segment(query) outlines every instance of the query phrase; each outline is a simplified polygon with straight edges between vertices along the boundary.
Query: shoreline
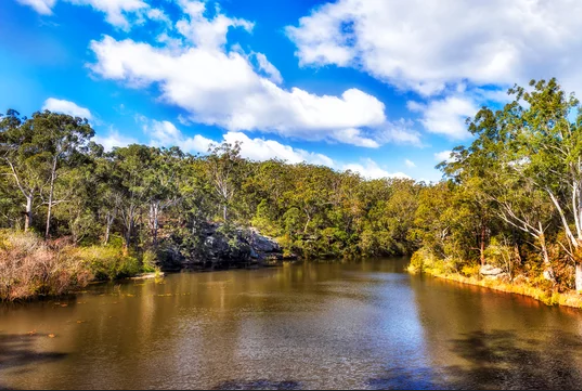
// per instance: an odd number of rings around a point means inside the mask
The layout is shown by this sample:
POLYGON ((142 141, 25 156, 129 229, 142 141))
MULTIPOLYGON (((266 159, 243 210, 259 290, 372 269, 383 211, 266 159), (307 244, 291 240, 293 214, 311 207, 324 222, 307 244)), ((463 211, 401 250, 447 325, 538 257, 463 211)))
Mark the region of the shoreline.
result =
POLYGON ((410 274, 415 275, 424 274, 438 279, 463 285, 480 287, 498 292, 531 298, 544 304, 550 307, 561 307, 570 308, 582 311, 582 296, 574 293, 565 293, 551 292, 530 286, 503 282, 496 280, 483 278, 479 279, 475 277, 466 277, 459 274, 448 274, 432 273, 428 271, 421 272, 409 271, 410 274))

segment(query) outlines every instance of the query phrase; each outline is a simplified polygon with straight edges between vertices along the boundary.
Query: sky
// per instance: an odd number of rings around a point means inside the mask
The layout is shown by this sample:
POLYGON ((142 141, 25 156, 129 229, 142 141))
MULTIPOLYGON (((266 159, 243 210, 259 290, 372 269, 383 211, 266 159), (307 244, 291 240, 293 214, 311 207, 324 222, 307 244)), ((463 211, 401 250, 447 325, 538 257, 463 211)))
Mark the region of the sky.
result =
POLYGON ((242 156, 259 161, 277 158, 293 163, 305 162, 358 172, 367 178, 401 177, 424 181, 438 181, 442 176, 434 166, 450 157, 452 148, 472 142, 464 122, 484 105, 500 107, 508 101, 507 89, 517 83, 525 86, 529 80, 556 77, 568 91, 577 92, 582 88, 582 74, 579 69, 582 45, 581 23, 582 2, 575 0, 357 0, 205 0, 1 0, 0 5, 0 111, 15 109, 25 116, 44 109, 87 118, 97 132, 96 141, 110 149, 136 143, 162 147, 177 146, 192 154, 205 154, 211 144, 242 142, 242 156))

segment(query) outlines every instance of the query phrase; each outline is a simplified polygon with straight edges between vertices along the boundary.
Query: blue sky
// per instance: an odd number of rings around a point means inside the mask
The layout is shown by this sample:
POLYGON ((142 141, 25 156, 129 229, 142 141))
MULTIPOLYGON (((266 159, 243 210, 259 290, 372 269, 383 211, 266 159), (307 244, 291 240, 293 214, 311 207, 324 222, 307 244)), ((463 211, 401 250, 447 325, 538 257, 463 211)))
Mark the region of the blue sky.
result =
POLYGON ((192 153, 203 153, 211 142, 242 141, 244 156, 257 160, 279 157, 294 163, 302 161, 357 171, 367 177, 406 176, 419 180, 439 180, 440 174, 434 167, 454 146, 472 141, 465 129, 464 118, 474 115, 481 105, 502 105, 507 87, 534 78, 558 77, 573 92, 582 85, 577 67, 582 41, 577 33, 582 5, 568 0, 526 0, 475 2, 452 1, 348 0, 325 1, 273 0, 2 0, 0 12, 0 110, 14 108, 27 115, 42 108, 90 117, 99 141, 109 148, 135 142, 161 146, 178 145, 192 153))

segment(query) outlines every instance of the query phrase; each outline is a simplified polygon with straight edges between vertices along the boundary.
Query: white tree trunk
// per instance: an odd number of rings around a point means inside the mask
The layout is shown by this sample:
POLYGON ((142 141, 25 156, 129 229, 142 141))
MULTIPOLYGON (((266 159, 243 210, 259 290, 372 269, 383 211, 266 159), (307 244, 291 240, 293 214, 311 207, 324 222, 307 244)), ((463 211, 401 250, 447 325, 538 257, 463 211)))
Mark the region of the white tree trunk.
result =
POLYGON ((53 163, 53 167, 52 167, 50 187, 48 206, 46 226, 45 236, 45 240, 48 240, 50 235, 50 224, 52 215, 52 211, 54 192, 54 185, 56 177, 57 160, 55 156, 53 163))
POLYGON ((157 247, 158 241, 159 219, 160 204, 159 201, 154 201, 150 206, 150 222, 152 233, 152 237, 153 245, 157 247))
POLYGON ((575 276, 576 282, 576 291, 581 294, 582 294, 582 263, 577 263, 576 266, 576 278, 575 276))
POLYGON ((105 233, 104 242, 103 244, 106 245, 109 243, 111 231, 111 228, 114 221, 114 217, 113 213, 108 213, 106 217, 106 229, 105 233))
POLYGON ((33 197, 31 196, 27 196, 26 199, 27 200, 26 207, 25 231, 26 232, 27 232, 32 228, 33 220, 33 197))

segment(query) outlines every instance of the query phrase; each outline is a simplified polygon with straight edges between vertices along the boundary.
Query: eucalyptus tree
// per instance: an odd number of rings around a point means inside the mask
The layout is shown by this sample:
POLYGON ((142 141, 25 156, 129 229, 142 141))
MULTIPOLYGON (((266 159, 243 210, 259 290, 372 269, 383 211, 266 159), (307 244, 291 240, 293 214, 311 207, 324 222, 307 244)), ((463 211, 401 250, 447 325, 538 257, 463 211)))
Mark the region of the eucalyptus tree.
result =
POLYGON ((8 169, 8 176, 13 182, 20 192, 24 199, 25 217, 25 232, 29 231, 33 226, 34 206, 43 185, 46 171, 42 148, 38 144, 34 130, 29 126, 23 126, 27 119, 14 110, 8 110, 6 115, 1 117, 0 126, 0 152, 3 163, 7 165, 8 169))
POLYGON ((34 113, 32 117, 24 122, 23 126, 26 132, 33 135, 32 141, 37 147, 45 160, 48 167, 48 188, 47 211, 45 233, 45 239, 49 237, 53 206, 57 203, 63 202, 65 200, 55 200, 55 184, 61 169, 66 170, 78 165, 88 151, 88 143, 95 133, 86 119, 63 114, 52 113, 48 111, 34 113))
POLYGON ((124 226, 125 248, 130 249, 136 226, 136 220, 148 200, 148 176, 145 172, 148 168, 153 166, 153 156, 155 149, 142 145, 131 145, 124 148, 116 148, 109 154, 109 158, 113 160, 113 165, 110 178, 112 190, 119 199, 119 204, 118 209, 124 226))
MULTIPOLYGON (((470 216, 464 223, 464 228, 470 233, 470 237, 474 238, 475 245, 470 245, 471 249, 479 250, 479 258, 482 266, 486 263, 486 250, 491 234, 495 210, 492 200, 489 194, 493 186, 489 175, 496 170, 496 161, 490 155, 488 149, 490 142, 488 136, 478 138, 469 148, 463 147, 456 148, 448 161, 441 163, 438 167, 443 171, 445 175, 457 185, 454 200, 449 200, 457 209, 462 210, 470 216)), ((472 124, 469 128, 473 134, 477 134, 481 131, 472 124)), ((481 111, 477 116, 475 121, 479 124, 481 111)))
MULTIPOLYGON (((456 148, 453 162, 443 165, 446 172, 462 179, 464 192, 469 192, 467 199, 481 206, 486 205, 489 212, 510 226, 525 233, 534 239, 534 245, 539 248, 545 267, 545 277, 555 282, 555 276, 548 250, 546 232, 553 218, 553 209, 546 193, 536 185, 535 180, 527 172, 531 159, 524 148, 521 136, 523 129, 523 107, 516 101, 495 112, 489 108, 483 107, 469 123, 469 130, 476 138, 469 148, 456 148)), ((481 239, 481 254, 484 261, 484 241, 481 239)))
POLYGON ((224 222, 229 222, 229 210, 235 197, 237 190, 239 190, 241 181, 240 172, 244 160, 240 157, 241 147, 241 143, 229 144, 226 143, 210 149, 210 154, 207 158, 208 180, 214 190, 216 196, 219 201, 219 206, 222 212, 222 217, 224 222))
POLYGON ((181 167, 181 161, 184 160, 185 155, 177 146, 169 149, 152 149, 151 163, 148 167, 144 167, 144 185, 147 193, 146 195, 149 205, 149 224, 152 241, 155 248, 158 244, 159 223, 160 217, 164 210, 177 202, 179 189, 179 182, 181 167))
POLYGON ((531 179, 539 190, 547 193, 558 214, 566 239, 563 249, 568 255, 575 267, 575 280, 576 290, 582 293, 582 127, 582 119, 579 102, 573 94, 567 94, 554 78, 549 81, 531 81, 529 90, 518 86, 511 91, 514 95, 518 114, 514 120, 514 130, 520 146, 520 152, 524 159, 523 174, 531 179))

